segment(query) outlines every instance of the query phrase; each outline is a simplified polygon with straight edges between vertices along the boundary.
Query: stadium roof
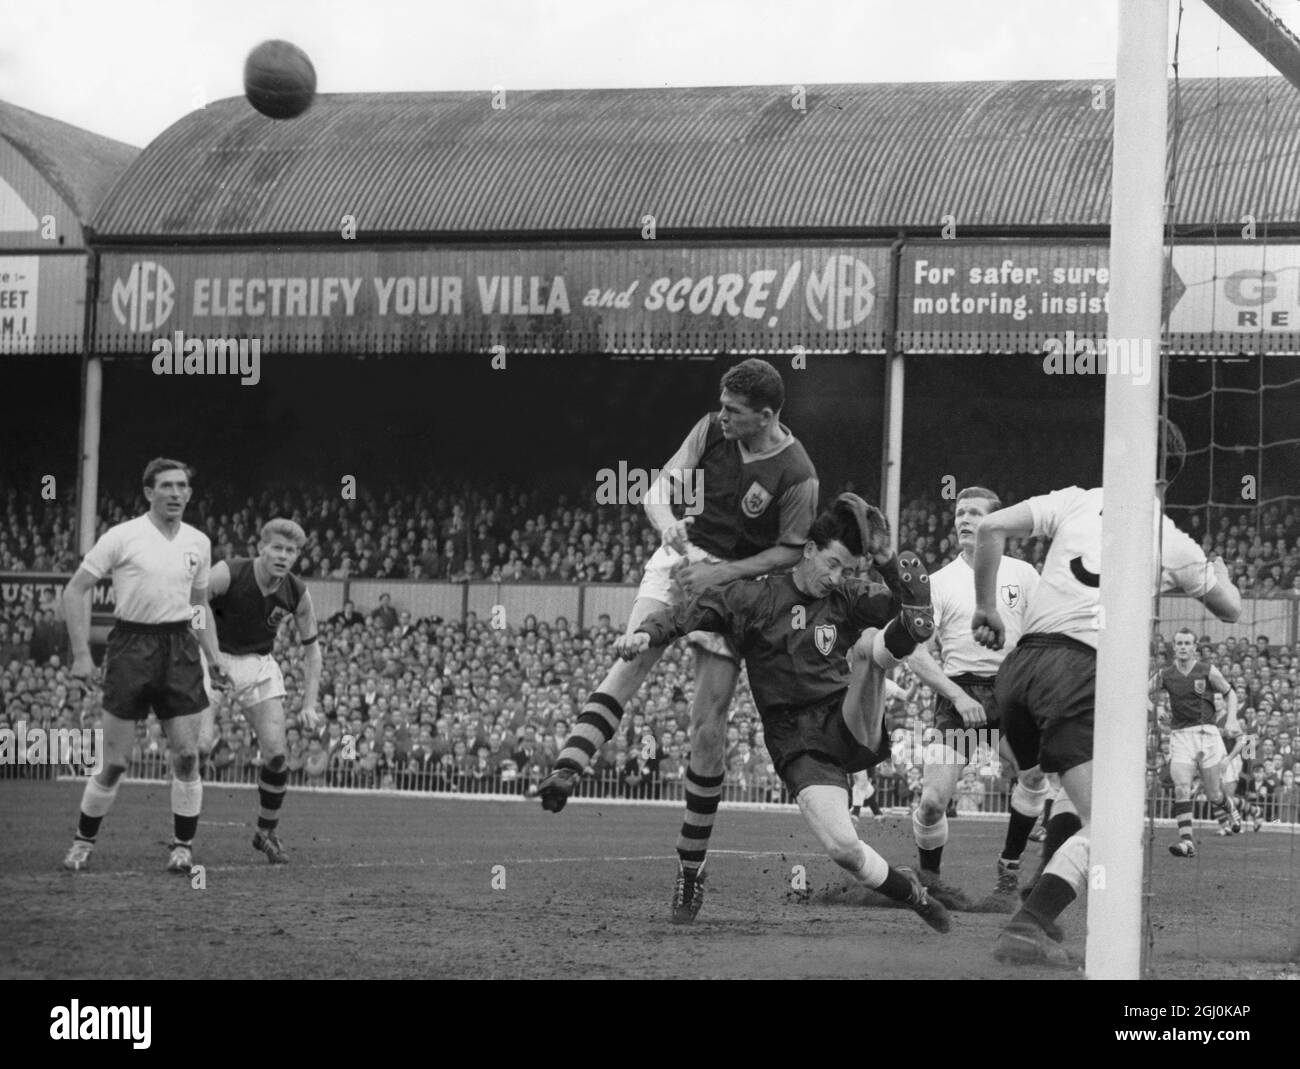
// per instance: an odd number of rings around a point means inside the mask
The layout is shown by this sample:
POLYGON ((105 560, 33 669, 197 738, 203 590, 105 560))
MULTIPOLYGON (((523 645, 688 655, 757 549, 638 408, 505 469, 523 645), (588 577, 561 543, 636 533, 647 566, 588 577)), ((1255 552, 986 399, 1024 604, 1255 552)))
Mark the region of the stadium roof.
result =
MULTIPOLYGON (((1087 81, 810 85, 800 111, 795 86, 507 92, 505 108, 493 109, 490 93, 322 95, 302 118, 278 123, 256 114, 242 98, 226 99, 184 117, 147 147, 95 213, 94 228, 101 241, 226 241, 273 236, 289 240, 338 239, 344 216, 354 216, 362 238, 606 238, 639 235, 644 215, 653 215, 659 237, 869 235, 903 230, 935 232, 950 215, 960 234, 1098 233, 1109 226, 1113 84, 1087 81)), ((1264 224, 1300 226, 1300 95, 1282 78, 1183 80, 1178 108, 1177 218, 1183 226, 1240 228, 1245 214, 1264 224)))
MULTIPOLYGON (((64 203, 76 222, 87 222, 111 186, 140 153, 139 149, 0 100, 0 138, 22 158, 64 203)), ((41 198, 33 182, 24 182, 9 175, 10 182, 18 181, 22 187, 15 190, 32 210, 44 212, 51 206, 34 202, 41 198)), ((13 234, 8 232, 0 236, 0 243, 9 245, 13 234)), ((70 226, 60 226, 60 233, 66 233, 70 226)), ((80 244, 79 233, 71 243, 80 244)), ((40 241, 38 234, 30 239, 40 241)))

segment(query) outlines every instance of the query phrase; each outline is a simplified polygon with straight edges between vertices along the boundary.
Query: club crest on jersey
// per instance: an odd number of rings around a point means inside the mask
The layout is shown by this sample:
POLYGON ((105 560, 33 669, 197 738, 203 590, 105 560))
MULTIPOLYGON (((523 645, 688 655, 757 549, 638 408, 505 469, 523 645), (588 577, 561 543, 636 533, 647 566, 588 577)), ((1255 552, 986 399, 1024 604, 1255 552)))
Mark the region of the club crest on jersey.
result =
POLYGON ((267 625, 270 630, 274 631, 278 631, 280 624, 291 614, 289 610, 282 606, 277 605, 270 610, 267 619, 267 625))
POLYGON ((1018 605, 1021 595, 1021 586, 1018 584, 1008 584, 1000 587, 1000 591, 1003 603, 1009 608, 1014 608, 1018 605))
POLYGON ((835 624, 818 624, 814 631, 814 640, 817 650, 824 655, 828 655, 834 647, 837 636, 837 629, 835 624))
POLYGON ((746 492, 741 503, 743 513, 749 518, 754 519, 761 515, 766 509, 772 500, 772 494, 763 487, 759 482, 755 481, 746 492))
POLYGON ((190 551, 185 551, 183 555, 184 565, 188 573, 192 575, 197 572, 199 565, 199 556, 196 552, 190 551))
POLYGON ((1204 695, 1206 691, 1206 681, 1199 678, 1193 681, 1194 691, 1199 695, 1204 695))

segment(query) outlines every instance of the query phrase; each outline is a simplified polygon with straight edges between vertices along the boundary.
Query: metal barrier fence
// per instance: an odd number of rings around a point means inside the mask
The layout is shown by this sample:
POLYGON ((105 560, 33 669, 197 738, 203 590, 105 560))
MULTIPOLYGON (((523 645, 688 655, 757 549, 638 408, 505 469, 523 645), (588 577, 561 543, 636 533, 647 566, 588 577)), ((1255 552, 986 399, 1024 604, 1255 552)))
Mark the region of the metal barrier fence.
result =
MULTIPOLYGON (((358 762, 338 761, 315 776, 301 768, 290 771, 289 788, 325 788, 362 791, 379 790, 455 796, 482 795, 525 797, 536 781, 530 777, 402 767, 387 769, 361 767, 358 762)), ((582 777, 573 798, 682 803, 683 780, 655 775, 634 781, 610 770, 582 777)), ((1006 781, 982 777, 978 789, 960 793, 957 800, 958 814, 1006 815, 1010 796, 1006 781)), ((794 805, 783 785, 763 777, 754 782, 725 782, 721 803, 760 805, 794 805)), ((911 809, 920 793, 910 788, 905 776, 877 776, 875 801, 883 810, 911 809)), ((81 776, 84 770, 51 764, 1 764, 0 780, 23 779, 46 780, 81 776)), ((218 769, 209 764, 202 770, 205 783, 256 786, 259 766, 247 762, 218 769)), ((127 773, 128 779, 166 783, 171 778, 166 754, 150 754, 132 763, 127 773)), ((1300 825, 1300 798, 1270 798, 1262 807, 1263 821, 1300 825)), ((1172 819, 1173 791, 1161 783, 1150 801, 1155 819, 1172 819)), ((1194 802, 1194 819, 1212 820, 1209 804, 1202 797, 1194 802)))

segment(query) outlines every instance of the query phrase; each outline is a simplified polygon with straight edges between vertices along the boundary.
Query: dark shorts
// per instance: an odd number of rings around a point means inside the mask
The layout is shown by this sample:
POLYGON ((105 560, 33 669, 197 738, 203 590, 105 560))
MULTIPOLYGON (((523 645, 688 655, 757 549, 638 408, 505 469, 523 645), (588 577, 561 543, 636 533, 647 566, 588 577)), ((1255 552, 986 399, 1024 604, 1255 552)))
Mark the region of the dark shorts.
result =
POLYGON ((877 765, 884 758, 858 742, 845 724, 842 711, 844 692, 840 692, 815 706, 763 715, 765 742, 776 770, 793 798, 804 788, 815 785, 828 785, 850 790, 850 774, 877 765))
POLYGON ((1008 654, 999 671, 995 688, 1002 730, 1021 769, 1038 765, 1044 772, 1062 773, 1092 759, 1096 671, 1096 652, 1091 647, 1062 635, 1023 635, 1017 647, 1008 654))
POLYGON ((119 621, 108 636, 103 687, 103 707, 108 712, 123 719, 144 720, 152 709, 161 721, 200 712, 208 705, 198 642, 188 621, 170 625, 147 625, 125 624, 119 621))
MULTIPOLYGON (((956 676, 951 679, 959 687, 981 703, 985 711, 988 728, 997 727, 999 723, 998 709, 995 697, 995 683, 993 679, 967 676, 956 676)), ((966 726, 952 702, 942 696, 937 696, 935 707, 935 727, 941 732, 950 730, 957 731, 964 730, 966 726)))

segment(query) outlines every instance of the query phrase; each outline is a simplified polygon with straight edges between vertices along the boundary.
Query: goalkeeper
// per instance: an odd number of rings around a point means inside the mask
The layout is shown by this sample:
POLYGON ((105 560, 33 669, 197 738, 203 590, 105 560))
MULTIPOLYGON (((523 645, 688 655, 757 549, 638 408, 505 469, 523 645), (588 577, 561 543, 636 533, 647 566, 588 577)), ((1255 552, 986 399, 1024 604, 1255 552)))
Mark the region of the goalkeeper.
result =
POLYGON ((729 635, 743 658, 775 767, 828 856, 861 884, 913 909, 934 929, 946 933, 950 923, 945 906, 930 897, 912 870, 895 868, 856 835, 846 802, 850 773, 876 765, 888 751, 883 722, 885 672, 913 652, 933 631, 927 573, 916 554, 907 552, 894 559, 887 549, 887 532, 880 512, 848 493, 815 519, 798 563, 791 572, 738 581, 704 591, 697 599, 675 610, 660 609, 615 643, 616 652, 628 660, 697 629, 729 635), (846 578, 870 554, 887 585, 846 578))

